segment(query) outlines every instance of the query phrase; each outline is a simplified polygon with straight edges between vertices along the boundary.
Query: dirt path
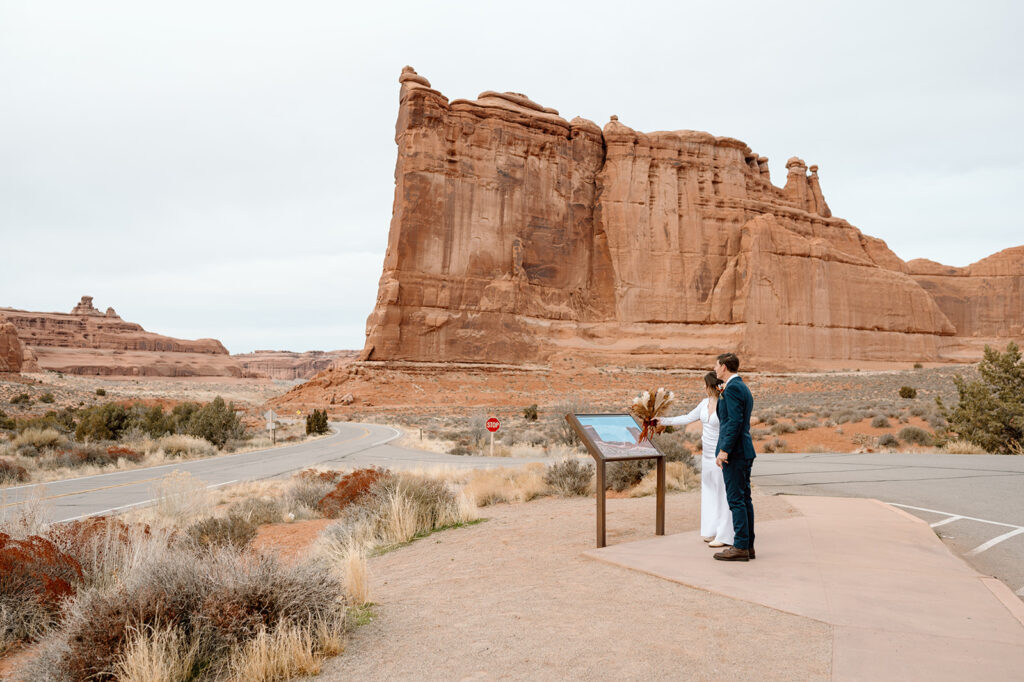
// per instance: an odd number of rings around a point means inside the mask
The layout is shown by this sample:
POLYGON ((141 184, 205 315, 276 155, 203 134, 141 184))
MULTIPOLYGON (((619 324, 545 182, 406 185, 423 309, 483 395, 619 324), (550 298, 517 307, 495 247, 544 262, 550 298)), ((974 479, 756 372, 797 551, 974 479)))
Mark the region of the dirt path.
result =
MULTIPOLYGON (((354 632, 346 652, 325 664, 322 681, 358 679, 734 679, 827 679, 831 671, 831 628, 823 623, 716 595, 585 558, 580 553, 594 544, 594 503, 592 499, 544 499, 520 505, 501 505, 481 510, 490 520, 475 526, 440 533, 370 561, 376 620, 354 632)), ((608 500, 608 544, 652 536, 655 502, 652 498, 608 500)), ((676 493, 668 496, 667 531, 671 534, 697 528, 699 493, 676 493)), ((760 497, 755 500, 759 520, 767 520, 797 514, 781 497, 760 497)))

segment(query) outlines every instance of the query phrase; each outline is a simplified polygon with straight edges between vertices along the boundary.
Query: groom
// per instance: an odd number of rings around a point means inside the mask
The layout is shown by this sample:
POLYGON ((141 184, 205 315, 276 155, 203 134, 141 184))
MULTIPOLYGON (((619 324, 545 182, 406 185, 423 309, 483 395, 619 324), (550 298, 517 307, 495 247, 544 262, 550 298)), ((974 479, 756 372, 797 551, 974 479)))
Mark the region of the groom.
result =
POLYGON ((753 404, 752 395, 738 374, 739 358, 733 353, 725 353, 718 356, 715 367, 716 376, 725 383, 722 395, 718 402, 717 410, 720 426, 716 463, 723 471, 727 499, 732 514, 735 536, 733 546, 714 555, 715 559, 725 561, 747 561, 755 558, 754 543, 754 513, 751 497, 750 480, 753 461, 755 454, 750 431, 750 421, 753 404))

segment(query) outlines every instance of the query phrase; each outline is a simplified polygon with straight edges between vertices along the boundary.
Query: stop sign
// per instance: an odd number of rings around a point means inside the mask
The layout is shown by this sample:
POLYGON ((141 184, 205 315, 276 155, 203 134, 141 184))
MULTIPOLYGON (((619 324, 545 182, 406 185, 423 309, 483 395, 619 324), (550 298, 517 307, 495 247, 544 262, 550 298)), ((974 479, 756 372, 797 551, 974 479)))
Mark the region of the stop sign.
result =
POLYGON ((485 427, 486 425, 487 430, 493 433, 498 431, 500 427, 500 423, 498 419, 494 417, 490 417, 486 422, 485 427))

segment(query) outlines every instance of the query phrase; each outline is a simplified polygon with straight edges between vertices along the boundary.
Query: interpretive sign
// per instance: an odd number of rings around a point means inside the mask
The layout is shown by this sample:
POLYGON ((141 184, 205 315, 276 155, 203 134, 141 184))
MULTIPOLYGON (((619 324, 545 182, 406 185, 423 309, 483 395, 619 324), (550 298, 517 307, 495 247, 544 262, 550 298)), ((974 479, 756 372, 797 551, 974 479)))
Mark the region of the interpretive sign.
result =
POLYGON ((643 426, 630 414, 567 414, 565 418, 579 436, 596 463, 597 531, 597 548, 606 546, 605 518, 606 502, 606 463, 611 462, 647 459, 656 459, 656 535, 664 535, 665 495, 665 457, 648 438, 637 442, 643 426))

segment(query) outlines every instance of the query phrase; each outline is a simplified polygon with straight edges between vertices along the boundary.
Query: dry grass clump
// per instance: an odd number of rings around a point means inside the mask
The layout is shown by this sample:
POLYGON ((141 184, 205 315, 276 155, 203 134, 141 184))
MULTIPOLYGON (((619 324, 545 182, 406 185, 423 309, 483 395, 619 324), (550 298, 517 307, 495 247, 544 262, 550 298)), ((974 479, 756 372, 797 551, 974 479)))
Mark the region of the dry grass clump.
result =
MULTIPOLYGON (((61 628, 43 642, 41 655, 28 666, 27 679, 114 679, 118 672, 141 676, 134 679, 175 679, 173 670, 189 668, 185 680, 200 675, 204 678, 221 679, 231 676, 242 654, 258 653, 259 669, 276 671, 274 680, 309 670, 304 666, 295 667, 295 647, 268 647, 261 643, 255 650, 252 643, 277 632, 296 628, 302 630, 302 650, 317 658, 336 651, 338 631, 344 628, 345 603, 340 581, 324 561, 285 565, 272 556, 254 556, 228 549, 200 551, 178 544, 153 556, 144 566, 118 576, 113 585, 84 589, 66 610, 61 628)), ((258 676, 234 679, 272 679, 258 676)))
POLYGON ((201 520, 191 525, 186 532, 186 536, 199 548, 230 547, 240 550, 246 548, 255 537, 258 529, 255 524, 240 516, 230 515, 226 517, 218 517, 212 516, 201 520))
POLYGON ((475 500, 480 507, 502 502, 525 502, 547 494, 548 489, 544 480, 545 466, 539 463, 532 463, 520 468, 498 468, 472 471, 463 489, 465 494, 475 500))
POLYGON ((934 444, 934 437, 928 432, 920 427, 908 426, 900 430, 898 434, 899 440, 908 443, 925 446, 930 446, 934 444))
POLYGON ((940 449, 942 453, 951 454, 989 454, 985 449, 971 442, 961 439, 955 439, 946 442, 940 449))
POLYGON ((544 476, 544 482, 558 494, 567 497, 585 495, 589 494, 592 489, 592 484, 594 477, 594 467, 592 463, 575 458, 567 458, 558 463, 548 466, 544 476))
POLYGON ((66 437, 54 428, 30 428, 23 431, 12 439, 11 444, 17 449, 29 445, 39 450, 46 448, 55 448, 67 445, 68 441, 66 437))
POLYGON ((29 480, 29 475, 27 469, 11 460, 0 457, 0 484, 7 483, 19 483, 29 480))
POLYGON ((214 445, 202 438, 183 434, 170 434, 162 437, 153 442, 154 450, 161 450, 167 455, 173 457, 207 457, 216 454, 217 450, 214 445))
POLYGON ((184 471, 174 471, 166 476, 151 488, 152 497, 156 500, 152 509, 158 517, 179 522, 183 522, 206 513, 213 507, 213 497, 205 482, 184 471))
MULTIPOLYGON (((685 462, 666 462, 666 490, 673 490, 686 491, 695 489, 700 486, 700 475, 692 466, 688 466, 685 462)), ((629 497, 641 497, 656 494, 657 473, 655 469, 646 473, 639 483, 629 491, 629 497)))
POLYGON ((256 526, 282 522, 285 518, 285 507, 281 501, 268 497, 249 497, 240 502, 233 503, 228 510, 228 516, 240 518, 256 526))

